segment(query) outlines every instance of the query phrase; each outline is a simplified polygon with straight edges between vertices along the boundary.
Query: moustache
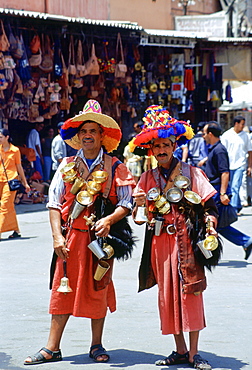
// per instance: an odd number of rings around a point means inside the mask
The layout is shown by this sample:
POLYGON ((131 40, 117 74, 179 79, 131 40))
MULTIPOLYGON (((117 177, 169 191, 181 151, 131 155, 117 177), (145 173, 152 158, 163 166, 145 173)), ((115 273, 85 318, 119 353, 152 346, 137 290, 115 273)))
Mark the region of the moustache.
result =
POLYGON ((169 156, 165 153, 161 153, 156 156, 159 157, 169 156))
POLYGON ((83 142, 93 142, 93 139, 91 138, 86 138, 81 141, 83 142))

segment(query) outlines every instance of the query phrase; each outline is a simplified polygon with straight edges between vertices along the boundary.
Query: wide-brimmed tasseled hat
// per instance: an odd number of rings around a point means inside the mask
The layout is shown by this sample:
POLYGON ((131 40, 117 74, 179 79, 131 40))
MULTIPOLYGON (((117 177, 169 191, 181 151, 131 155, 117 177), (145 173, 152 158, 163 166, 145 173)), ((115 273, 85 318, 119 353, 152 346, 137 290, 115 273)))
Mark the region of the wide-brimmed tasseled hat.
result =
POLYGON ((74 117, 66 120, 61 128, 61 135, 64 141, 69 145, 75 149, 79 150, 82 146, 78 136, 79 127, 86 121, 92 121, 102 126, 103 131, 103 135, 102 144, 107 152, 111 152, 117 148, 120 142, 122 135, 120 128, 116 121, 112 118, 102 113, 100 105, 97 101, 93 100, 88 100, 84 106, 83 111, 74 117))
POLYGON ((135 147, 138 146, 142 147, 149 148, 151 143, 153 139, 162 138, 169 138, 174 144, 175 140, 179 146, 183 145, 193 138, 194 133, 191 127, 188 123, 184 121, 180 121, 170 116, 169 111, 161 106, 155 105, 151 105, 146 109, 145 114, 143 120, 144 126, 141 132, 133 138, 133 140, 129 143, 131 151, 134 151, 135 147))

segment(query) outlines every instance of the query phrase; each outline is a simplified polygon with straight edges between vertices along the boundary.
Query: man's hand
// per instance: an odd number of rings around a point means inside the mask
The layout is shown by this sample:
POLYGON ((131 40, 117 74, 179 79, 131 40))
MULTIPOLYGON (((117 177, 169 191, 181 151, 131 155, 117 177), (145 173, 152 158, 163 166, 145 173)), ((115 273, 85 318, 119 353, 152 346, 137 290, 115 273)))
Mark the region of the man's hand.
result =
POLYGON ((67 260, 68 256, 69 249, 67 247, 65 238, 61 235, 58 235, 60 236, 54 237, 53 244, 54 250, 58 257, 59 257, 65 261, 67 260))
POLYGON ((146 194, 142 189, 138 189, 133 193, 133 197, 135 202, 137 206, 144 206, 146 203, 146 194))
POLYGON ((109 216, 105 216, 107 217, 102 218, 96 222, 94 227, 95 229, 95 234, 99 237, 107 237, 109 233, 111 225, 111 221, 109 216))
POLYGON ((227 194, 222 194, 224 195, 220 195, 220 200, 223 205, 228 205, 230 201, 230 200, 227 194))
POLYGON ((250 178, 252 174, 252 168, 250 167, 248 167, 247 170, 247 174, 250 178))

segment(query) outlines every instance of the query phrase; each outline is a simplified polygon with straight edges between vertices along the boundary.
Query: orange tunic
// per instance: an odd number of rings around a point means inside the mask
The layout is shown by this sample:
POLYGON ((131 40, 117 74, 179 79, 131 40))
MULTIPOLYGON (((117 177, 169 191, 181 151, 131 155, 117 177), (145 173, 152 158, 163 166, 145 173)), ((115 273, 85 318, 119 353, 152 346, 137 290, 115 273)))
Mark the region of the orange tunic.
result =
MULTIPOLYGON (((0 207, 0 233, 9 231, 18 230, 18 226, 16 214, 14 206, 16 191, 10 191, 4 171, 2 161, 0 161, 0 198, 1 202, 0 207)), ((16 165, 21 163, 21 157, 20 152, 18 148, 11 144, 8 151, 4 151, 1 144, 0 148, 1 154, 7 174, 9 180, 16 178, 18 174, 16 165)))
MULTIPOLYGON (((83 218, 84 215, 89 216, 91 211, 86 207, 74 221, 68 244, 70 250, 67 262, 67 276, 69 279, 69 284, 73 292, 65 294, 56 291, 60 284, 60 279, 64 276, 63 269, 63 261, 58 257, 53 282, 49 313, 54 314, 69 314, 79 317, 85 317, 93 319, 99 319, 105 317, 107 308, 113 313, 116 309, 116 299, 114 286, 112 280, 103 290, 96 290, 93 277, 94 275, 94 256, 90 249, 87 247, 90 242, 90 238, 86 222, 83 218)), ((116 186, 130 185, 134 187, 135 182, 124 164, 120 164, 116 170, 109 195, 109 199, 115 204, 117 203, 116 186)), ((66 221, 70 206, 75 197, 69 192, 73 184, 65 184, 66 191, 65 198, 65 202, 62 208, 62 217, 66 221)), ((113 163, 118 159, 113 157, 113 163)))

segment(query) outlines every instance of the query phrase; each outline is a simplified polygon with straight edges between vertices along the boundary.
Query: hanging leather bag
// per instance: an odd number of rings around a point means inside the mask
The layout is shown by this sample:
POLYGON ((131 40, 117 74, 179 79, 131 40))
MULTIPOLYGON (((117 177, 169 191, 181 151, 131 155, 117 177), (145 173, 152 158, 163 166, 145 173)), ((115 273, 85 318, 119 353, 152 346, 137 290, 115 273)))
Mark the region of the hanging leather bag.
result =
POLYGON ((91 55, 89 59, 85 64, 86 72, 87 75, 99 75, 100 73, 100 69, 99 64, 97 58, 95 54, 95 46, 96 45, 92 44, 91 53, 91 55))
POLYGON ((123 50, 122 42, 120 33, 119 32, 117 37, 116 54, 116 60, 118 60, 118 55, 119 49, 120 47, 120 62, 116 64, 115 71, 115 78, 125 78, 127 71, 127 66, 124 61, 124 57, 123 50))
POLYGON ((77 71, 76 76, 78 77, 82 77, 86 75, 87 75, 86 67, 84 62, 84 58, 82 44, 81 40, 79 38, 78 42, 77 55, 77 62, 76 69, 77 71))
POLYGON ((52 72, 53 68, 53 52, 51 48, 50 41, 50 39, 48 35, 45 36, 45 39, 43 34, 42 37, 42 43, 41 47, 42 53, 42 60, 40 65, 39 66, 39 67, 43 72, 48 73, 52 72))
POLYGON ((75 76, 77 72, 76 69, 75 61, 74 48, 74 42, 72 34, 70 37, 69 48, 69 55, 68 66, 68 70, 69 74, 75 76))
POLYGON ((0 20, 0 33, 1 31, 0 40, 0 51, 4 52, 9 50, 10 44, 6 35, 4 28, 3 22, 4 21, 0 20))

